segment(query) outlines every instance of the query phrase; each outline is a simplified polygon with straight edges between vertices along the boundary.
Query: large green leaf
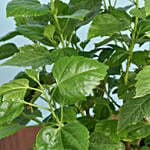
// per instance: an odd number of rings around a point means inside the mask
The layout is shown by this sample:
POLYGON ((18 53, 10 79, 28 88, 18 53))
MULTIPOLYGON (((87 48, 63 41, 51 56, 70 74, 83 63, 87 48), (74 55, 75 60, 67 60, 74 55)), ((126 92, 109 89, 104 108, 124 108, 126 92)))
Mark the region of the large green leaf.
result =
POLYGON ((50 53, 50 57, 53 62, 55 62, 62 58, 66 56, 70 57, 71 56, 77 56, 78 54, 78 50, 77 50, 73 48, 63 48, 54 50, 50 53))
POLYGON ((150 0, 145 0, 145 4, 146 16, 149 16, 150 14, 150 0))
POLYGON ((106 72, 108 67, 106 65, 102 64, 95 60, 78 56, 73 56, 71 57, 65 57, 57 61, 54 66, 53 71, 54 78, 56 79, 57 84, 56 89, 54 94, 55 100, 59 103, 67 103, 72 104, 81 100, 85 100, 85 95, 88 94, 92 93, 92 91, 96 86, 100 84, 100 80, 103 80, 107 72, 106 72), (67 101, 63 101, 63 98, 67 99, 65 100, 67 101))
POLYGON ((121 144, 119 143, 114 142, 109 136, 107 136, 104 134, 100 132, 93 132, 90 137, 90 143, 89 150, 114 150, 115 148, 117 149, 118 147, 118 150, 121 146, 121 144))
POLYGON ((72 123, 67 125, 66 125, 62 128, 58 128, 46 127, 40 130, 40 131, 38 134, 36 141, 36 146, 38 150, 42 149, 47 150, 51 150, 49 149, 56 150, 87 150, 88 148, 88 142, 89 134, 87 129, 82 125, 78 123, 72 123))
POLYGON ((10 124, 3 126, 5 125, 2 125, 0 127, 0 139, 10 135, 16 132, 20 129, 21 129, 22 126, 21 125, 13 124, 8 125, 10 124))
POLYGON ((37 45, 39 44, 36 44, 32 45, 25 45, 25 46, 20 48, 20 52, 15 55, 10 59, 6 61, 6 62, 1 65, 5 66, 3 65, 11 66, 15 66, 24 67, 29 66, 38 67, 51 64, 51 61, 49 55, 50 57, 50 54, 47 48, 43 46, 37 45))
POLYGON ((71 15, 59 16, 57 17, 60 18, 65 18, 76 19, 82 21, 83 21, 84 17, 89 13, 89 11, 85 9, 81 9, 77 11, 71 15))
POLYGON ((7 6, 7 17, 25 16, 38 16, 46 14, 48 14, 49 10, 48 6, 46 5, 41 5, 39 1, 37 0, 13 0, 9 2, 7 6))
MULTIPOLYGON (((7 123, 5 122, 11 121, 21 114, 23 110, 23 105, 20 103, 13 101, 5 101, 7 100, 3 101, 1 99, 0 104, 0 124, 7 123)), ((16 98, 18 99, 17 95, 16 98)))
POLYGON ((146 96, 139 98, 127 100, 127 101, 123 106, 121 110, 118 124, 118 130, 120 131, 131 125, 133 125, 137 123, 143 119, 145 116, 149 121, 150 119, 150 109, 149 111, 150 103, 150 95, 146 95, 146 96))
POLYGON ((150 94, 150 66, 148 66, 144 67, 144 68, 141 72, 140 71, 136 78, 137 82, 136 83, 136 97, 141 97, 145 95, 150 94))
POLYGON ((16 45, 12 43, 8 43, 6 44, 5 44, 1 46, 0 47, 0 60, 11 56, 15 54, 16 52, 20 52, 19 51, 16 46, 16 45))
POLYGON ((112 14, 100 14, 98 15, 94 18, 89 30, 88 37, 88 39, 99 36, 103 36, 112 35, 114 33, 116 33, 126 29, 130 24, 131 22, 130 18, 125 12, 125 11, 118 10, 114 10, 110 13, 112 14))
POLYGON ((36 24, 29 24, 25 25, 22 25, 17 27, 17 31, 22 35, 23 35, 31 40, 39 40, 44 39, 44 36, 43 35, 45 26, 44 25, 36 24))

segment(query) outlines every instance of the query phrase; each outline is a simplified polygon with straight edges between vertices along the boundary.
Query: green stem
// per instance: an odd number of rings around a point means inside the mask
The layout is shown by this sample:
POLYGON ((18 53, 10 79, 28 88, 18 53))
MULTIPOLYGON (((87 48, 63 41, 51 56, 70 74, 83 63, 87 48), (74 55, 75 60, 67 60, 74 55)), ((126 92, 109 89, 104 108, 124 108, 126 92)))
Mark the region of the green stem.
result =
POLYGON ((109 38, 108 38, 98 43, 95 43, 95 47, 99 47, 104 45, 112 41, 114 39, 111 37, 109 38))
POLYGON ((113 8, 115 8, 117 3, 117 0, 115 0, 113 8))
POLYGON ((109 0, 109 4, 111 8, 112 7, 111 0, 109 0))
POLYGON ((37 105, 30 103, 27 102, 23 100, 21 102, 24 104, 34 107, 44 109, 50 111, 50 109, 42 106, 37 105))
POLYGON ((63 122, 63 103, 61 106, 61 122, 63 122))
MULTIPOLYGON (((138 17, 135 18, 135 23, 134 28, 132 34, 132 39, 129 50, 129 55, 127 61, 127 65, 126 72, 124 80, 126 86, 128 84, 128 80, 129 70, 130 66, 133 53, 133 50, 135 45, 136 37, 135 39, 137 29, 138 21, 138 17)), ((139 8, 139 0, 136 0, 136 8, 139 8)))
POLYGON ((107 1, 103 0, 104 4, 105 11, 106 9, 107 11, 107 7, 106 2, 107 1))
POLYGON ((32 120, 36 122, 40 125, 44 126, 44 125, 41 121, 36 118, 32 117, 30 117, 23 112, 22 115, 29 119, 30 120, 32 120))
POLYGON ((28 87, 28 89, 37 91, 41 93, 42 93, 42 90, 41 90, 37 88, 28 87))
POLYGON ((70 36, 69 40, 67 44, 67 46, 68 48, 72 40, 73 35, 73 31, 70 36))
POLYGON ((58 30, 59 30, 60 38, 60 40, 62 44, 63 48, 65 48, 65 45, 63 36, 61 28, 56 14, 55 9, 54 1, 52 0, 51 1, 51 8, 54 19, 58 30))

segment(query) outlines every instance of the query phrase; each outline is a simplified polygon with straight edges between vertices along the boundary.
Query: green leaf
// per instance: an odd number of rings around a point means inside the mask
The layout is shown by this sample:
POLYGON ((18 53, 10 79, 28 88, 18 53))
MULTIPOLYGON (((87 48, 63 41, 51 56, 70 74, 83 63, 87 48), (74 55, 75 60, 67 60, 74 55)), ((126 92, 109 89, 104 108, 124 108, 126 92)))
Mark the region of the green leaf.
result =
POLYGON ((77 11, 81 9, 84 9, 91 10, 98 5, 99 6, 98 4, 100 3, 101 5, 102 0, 91 0, 93 1, 89 0, 70 0, 69 5, 69 11, 72 13, 77 11))
POLYGON ((88 37, 88 39, 99 36, 105 36, 109 35, 109 36, 113 34, 121 31, 126 29, 130 24, 131 23, 130 18, 124 11, 118 10, 114 10, 110 13, 112 14, 100 14, 98 15, 94 18, 89 30, 88 37))
POLYGON ((85 117, 80 117, 79 116, 78 121, 86 127, 88 127, 86 128, 90 131, 88 132, 93 132, 96 124, 96 120, 92 117, 88 116, 83 116, 85 117))
POLYGON ((149 16, 150 14, 150 0, 145 0, 145 4, 146 16, 149 16))
POLYGON ((0 139, 1 139, 12 134, 16 132, 22 128, 22 126, 15 124, 9 124, 11 125, 7 125, 3 126, 5 125, 0 125, 0 139))
POLYGON ((116 52, 114 53, 113 54, 107 62, 106 64, 110 66, 111 67, 115 67, 119 66, 127 59, 128 55, 128 51, 127 51, 124 49, 120 47, 114 47, 116 48, 116 52))
POLYGON ((8 100, 6 101, 11 100, 14 101, 12 100, 17 100, 17 98, 19 98, 23 100, 24 97, 27 89, 28 89, 29 85, 29 81, 26 79, 18 79, 16 80, 12 80, 11 82, 3 84, 4 85, 0 86, 0 96, 3 96, 3 100, 8 100))
POLYGON ((55 26, 53 25, 47 25, 44 31, 44 36, 48 38, 49 39, 53 39, 53 38, 55 31, 55 26))
POLYGON ((138 25, 137 31, 139 35, 143 35, 145 33, 150 31, 150 20, 141 20, 138 25))
POLYGON ((150 94, 150 66, 145 66, 143 70, 139 72, 136 78, 137 82, 136 83, 136 97, 141 97, 145 95, 150 94))
POLYGON ((1 86, 0 87, 0 94, 1 98, 0 103, 0 124, 4 123, 5 122, 13 120, 15 118, 21 114, 23 110, 23 103, 22 105, 21 100, 24 100, 24 97, 26 93, 26 91, 29 86, 29 81, 25 79, 20 79, 16 80, 12 80, 11 82, 4 84, 1 86))
POLYGON ((62 58, 66 56, 70 57, 71 56, 77 56, 78 55, 78 51, 76 49, 72 48, 63 48, 54 50, 50 53, 50 57, 53 62, 55 62, 62 58))
POLYGON ((85 16, 89 13, 89 11, 85 9, 81 9, 77 11, 71 15, 61 16, 56 16, 59 18, 65 18, 76 19, 82 21, 83 21, 85 16))
POLYGON ((54 66, 53 71, 54 78, 56 79, 57 85, 54 95, 54 97, 57 102, 61 104, 63 103, 68 104, 72 104, 79 101, 84 100, 85 100, 85 95, 92 93, 92 91, 96 86, 100 84, 100 80, 103 80, 107 72, 106 71, 108 67, 106 65, 102 64, 95 60, 78 56, 73 56, 68 58, 66 57, 65 57, 57 61, 54 66), (65 98, 65 100, 61 99, 64 98, 65 98))
POLYGON ((20 52, 15 55, 10 59, 6 61, 6 62, 1 65, 4 66, 5 65, 10 66, 16 66, 23 67, 32 66, 36 68, 37 67, 39 67, 51 64, 51 61, 49 55, 50 57, 50 54, 47 48, 43 46, 36 44, 32 45, 25 45, 25 46, 20 48, 20 52))
POLYGON ((23 35, 31 40, 40 40, 44 38, 43 34, 45 26, 44 25, 36 24, 28 24, 26 25, 22 25, 17 27, 17 31, 22 35, 23 35))
MULTIPOLYGON (((17 117, 22 113, 23 109, 23 105, 20 103, 18 103, 14 101, 5 101, 7 100, 3 101, 1 99, 0 104, 0 119, 1 117, 0 122, 0 124, 7 123, 5 122, 11 121, 17 117)), ((16 98, 18 98, 17 95, 16 98)))
POLYGON ((146 13, 145 8, 134 8, 130 10, 130 13, 132 16, 144 19, 146 18, 146 13))
POLYGON ((93 110, 93 111, 95 115, 94 114, 95 119, 100 120, 107 119, 109 117, 111 117, 109 116, 113 113, 112 112, 109 105, 109 100, 103 98, 99 98, 98 97, 97 102, 93 110))
MULTIPOLYGON (((77 117, 76 116, 77 113, 74 107, 64 107, 63 110, 63 122, 68 123, 70 123, 76 121, 77 117)), ((57 115, 60 120, 61 118, 61 108, 57 109, 55 111, 56 117, 57 115)), ((52 115, 50 115, 50 120, 47 122, 55 121, 56 122, 52 115)))
POLYGON ((118 121, 116 120, 102 120, 98 122, 97 123, 95 128, 95 132, 99 132, 104 134, 105 136, 109 136, 113 141, 118 142, 120 141, 119 135, 117 133, 117 127, 118 121))
POLYGON ((13 0, 9 2, 7 6, 7 17, 25 16, 37 16, 44 15, 49 13, 49 9, 47 5, 41 5, 39 1, 37 0, 13 0))
POLYGON ((31 69, 26 69, 26 74, 31 78, 38 83, 39 83, 39 79, 40 81, 39 76, 39 71, 38 71, 31 69))
POLYGON ((139 98, 127 100, 127 101, 123 106, 121 110, 118 124, 118 130, 120 131, 131 125, 134 125, 140 121, 145 117, 149 120, 150 112, 149 108, 150 106, 150 95, 146 95, 146 96, 139 98))
POLYGON ((31 109, 27 108, 29 107, 28 106, 24 107, 23 113, 25 113, 23 114, 21 114, 16 118, 15 118, 14 122, 20 125, 21 125, 25 126, 28 122, 32 120, 32 118, 34 118, 38 117, 42 118, 42 114, 40 110, 39 109, 34 107, 31 109), (24 115, 25 114, 26 114, 26 116, 24 115), (28 118, 26 117, 27 116, 28 116, 28 118))
POLYGON ((18 52, 19 52, 19 51, 16 46, 16 45, 12 43, 9 43, 5 44, 1 46, 0 47, 0 60, 3 59, 7 58, 13 55, 18 52))
POLYGON ((132 141, 136 139, 139 139, 147 137, 149 134, 150 136, 150 127, 146 122, 140 121, 140 122, 134 125, 128 127, 123 130, 120 135, 121 135, 121 139, 124 139, 126 141, 132 141))
POLYGON ((18 35, 19 35, 21 34, 17 31, 12 31, 14 32, 9 32, 9 33, 2 37, 0 37, 0 41, 6 41, 11 39, 17 36, 18 35))
POLYGON ((121 147, 121 144, 119 143, 114 142, 112 139, 107 136, 106 137, 103 133, 97 132, 93 132, 90 137, 90 143, 89 150, 115 150, 113 149, 121 147))
POLYGON ((37 150, 38 149, 42 149, 47 150, 51 149, 56 150, 87 150, 88 148, 88 142, 89 134, 87 129, 82 125, 78 123, 73 123, 66 125, 62 128, 58 128, 46 127, 40 130, 40 131, 37 136, 36 143, 37 150))
POLYGON ((137 52, 133 52, 133 56, 131 62, 132 60, 132 63, 136 64, 138 66, 142 65, 146 65, 146 59, 145 52, 143 51, 135 51, 137 52))

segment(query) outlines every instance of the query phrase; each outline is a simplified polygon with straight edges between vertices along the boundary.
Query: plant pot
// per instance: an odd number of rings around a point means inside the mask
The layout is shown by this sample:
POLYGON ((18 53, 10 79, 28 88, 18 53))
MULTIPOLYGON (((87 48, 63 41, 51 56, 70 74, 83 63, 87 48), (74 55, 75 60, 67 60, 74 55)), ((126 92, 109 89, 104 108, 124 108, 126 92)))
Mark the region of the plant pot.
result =
POLYGON ((42 127, 31 127, 27 128, 23 128, 16 133, 12 135, 7 137, 0 140, 0 150, 27 150, 33 147, 34 142, 36 138, 36 136, 38 132, 42 127))

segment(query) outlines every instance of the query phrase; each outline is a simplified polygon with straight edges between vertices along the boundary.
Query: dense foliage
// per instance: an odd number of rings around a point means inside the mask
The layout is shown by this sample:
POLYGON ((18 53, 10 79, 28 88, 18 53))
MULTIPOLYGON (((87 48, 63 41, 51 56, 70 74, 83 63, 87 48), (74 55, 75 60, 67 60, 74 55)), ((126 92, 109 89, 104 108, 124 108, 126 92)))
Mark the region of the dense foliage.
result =
POLYGON ((17 74, 11 81, 0 86, 0 139, 14 133, 27 125, 30 120, 34 120, 38 125, 43 127, 38 133, 33 150, 132 150, 148 150, 150 143, 150 52, 149 48, 142 50, 143 45, 150 41, 150 0, 145 0, 145 6, 141 8, 139 5, 139 0, 133 0, 127 1, 129 5, 117 8, 117 0, 113 2, 109 0, 108 4, 103 0, 72 0, 67 4, 59 0, 51 1, 47 4, 42 4, 37 0, 11 0, 7 6, 7 17, 14 17, 16 24, 16 30, 7 34, 6 36, 0 38, 1 43, 20 35, 32 40, 32 45, 25 45, 22 47, 18 47, 13 43, 6 42, 0 46, 0 60, 11 57, 0 66, 6 66, 31 67, 31 68, 17 74), (78 29, 86 24, 90 25, 86 41, 81 41, 81 37, 77 34, 78 29), (87 49, 88 44, 96 37, 97 42, 93 45, 94 49, 87 49), (34 103, 39 99, 47 103, 47 107, 40 106, 34 103), (48 117, 43 118, 40 109, 46 109, 48 117))

